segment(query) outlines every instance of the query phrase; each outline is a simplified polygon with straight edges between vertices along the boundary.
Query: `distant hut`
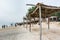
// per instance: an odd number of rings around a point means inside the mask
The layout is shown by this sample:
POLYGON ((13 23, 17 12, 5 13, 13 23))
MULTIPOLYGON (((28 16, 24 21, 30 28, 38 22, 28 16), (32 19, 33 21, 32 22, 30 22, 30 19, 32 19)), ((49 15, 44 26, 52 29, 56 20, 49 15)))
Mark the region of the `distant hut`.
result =
POLYGON ((60 17, 56 16, 51 16, 50 19, 50 21, 60 21, 60 17))

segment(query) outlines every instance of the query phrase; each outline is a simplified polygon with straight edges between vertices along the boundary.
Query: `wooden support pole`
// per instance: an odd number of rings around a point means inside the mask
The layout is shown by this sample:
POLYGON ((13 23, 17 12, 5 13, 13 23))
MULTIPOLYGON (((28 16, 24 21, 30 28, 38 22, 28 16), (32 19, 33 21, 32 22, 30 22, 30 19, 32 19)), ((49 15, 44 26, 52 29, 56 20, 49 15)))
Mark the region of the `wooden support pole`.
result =
POLYGON ((57 21, 57 16, 56 18, 56 23, 57 21))
POLYGON ((50 18, 48 16, 48 29, 50 29, 50 18))
POLYGON ((23 20, 23 27, 25 27, 24 22, 24 17, 23 20))
POLYGON ((40 40, 42 40, 42 21, 41 18, 42 20, 41 15, 41 6, 39 6, 39 18, 40 30, 40 40))
POLYGON ((26 30, 28 26, 28 20, 26 20, 26 30))
POLYGON ((29 30, 31 33, 31 18, 29 14, 29 19, 30 23, 29 30))
POLYGON ((35 17, 34 19, 34 25, 35 23, 35 17))
POLYGON ((30 25, 29 30, 31 33, 31 21, 30 19, 30 25))

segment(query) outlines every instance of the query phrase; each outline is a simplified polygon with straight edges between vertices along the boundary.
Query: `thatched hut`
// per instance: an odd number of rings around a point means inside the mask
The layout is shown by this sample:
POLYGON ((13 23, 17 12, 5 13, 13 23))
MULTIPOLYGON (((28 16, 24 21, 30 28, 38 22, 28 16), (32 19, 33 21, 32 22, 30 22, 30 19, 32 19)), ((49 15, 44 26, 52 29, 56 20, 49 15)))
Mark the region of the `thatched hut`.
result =
MULTIPOLYGON (((35 7, 35 10, 33 12, 29 13, 30 20, 33 18, 39 18, 39 13, 40 11, 41 12, 41 16, 45 21, 45 18, 48 18, 48 30, 49 28, 49 19, 50 21, 49 17, 50 17, 52 13, 59 12, 60 12, 60 7, 52 6, 46 5, 41 3, 37 3, 35 7), (41 8, 41 10, 39 11, 39 5, 41 8)), ((38 21, 39 23, 39 20, 38 21)))

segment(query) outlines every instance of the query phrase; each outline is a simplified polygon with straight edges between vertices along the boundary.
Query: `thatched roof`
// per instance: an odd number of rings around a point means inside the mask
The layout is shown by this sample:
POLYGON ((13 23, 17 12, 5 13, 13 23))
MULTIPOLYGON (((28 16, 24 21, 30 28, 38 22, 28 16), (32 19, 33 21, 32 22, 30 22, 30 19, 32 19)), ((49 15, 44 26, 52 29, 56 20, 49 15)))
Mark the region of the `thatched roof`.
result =
POLYGON ((52 6, 45 5, 45 4, 38 3, 36 4, 36 8, 31 14, 30 12, 30 16, 33 18, 34 17, 39 17, 39 10, 38 6, 41 6, 41 9, 42 17, 46 18, 45 17, 51 16, 52 13, 56 12, 60 12, 60 7, 52 6))

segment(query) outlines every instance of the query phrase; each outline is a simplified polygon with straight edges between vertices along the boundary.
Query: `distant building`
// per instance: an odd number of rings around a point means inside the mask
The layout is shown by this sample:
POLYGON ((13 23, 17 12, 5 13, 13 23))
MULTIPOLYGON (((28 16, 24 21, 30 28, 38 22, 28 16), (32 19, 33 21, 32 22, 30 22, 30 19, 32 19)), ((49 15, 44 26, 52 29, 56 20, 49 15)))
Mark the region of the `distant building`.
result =
POLYGON ((50 21, 60 21, 60 17, 56 16, 51 16, 50 19, 50 21))

